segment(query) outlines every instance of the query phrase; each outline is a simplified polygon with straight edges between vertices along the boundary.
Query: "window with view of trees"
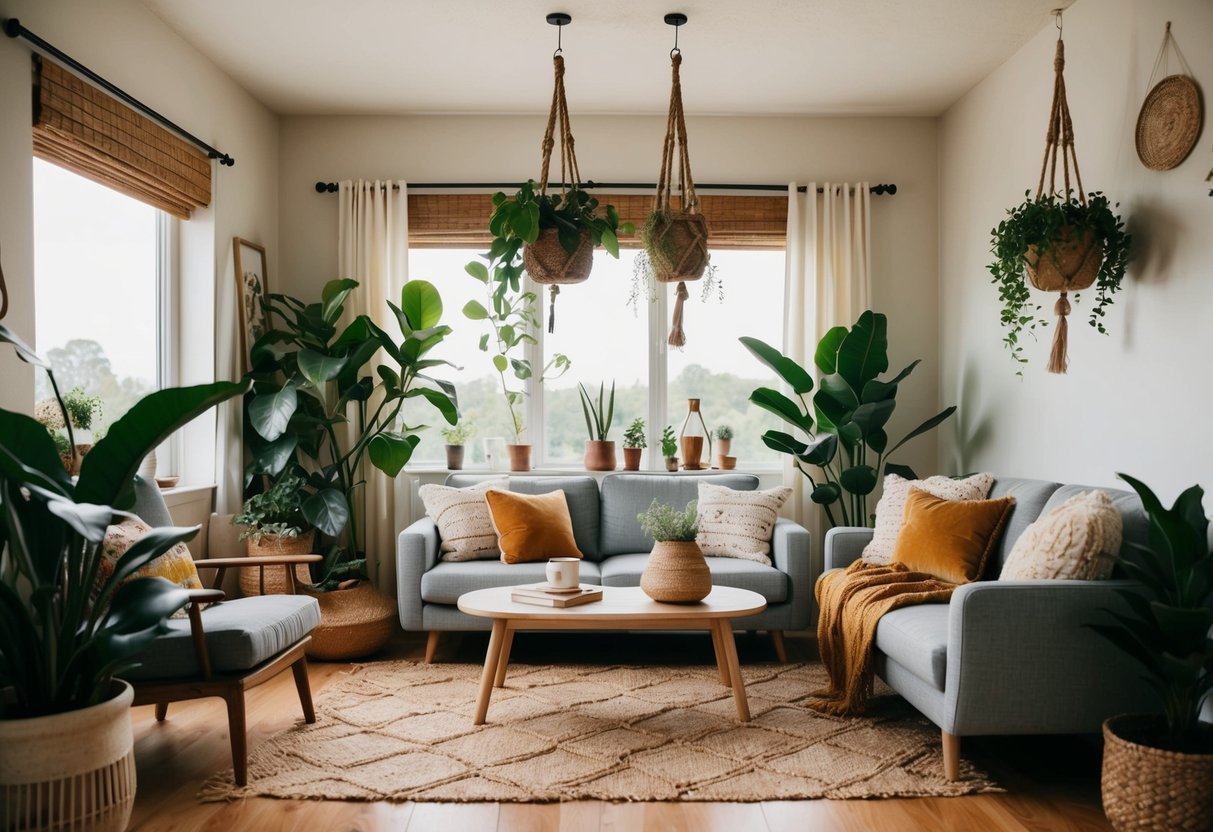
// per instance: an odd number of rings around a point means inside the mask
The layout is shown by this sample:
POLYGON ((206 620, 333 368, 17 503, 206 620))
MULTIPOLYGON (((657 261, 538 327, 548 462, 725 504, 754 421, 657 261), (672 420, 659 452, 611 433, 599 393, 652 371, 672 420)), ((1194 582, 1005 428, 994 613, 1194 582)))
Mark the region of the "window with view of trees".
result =
MULTIPOLYGON (((739 336, 754 335, 779 344, 783 318, 784 251, 726 249, 711 254, 723 287, 703 298, 703 282, 689 284, 691 298, 686 305, 687 346, 682 350, 666 347, 670 308, 664 303, 649 303, 643 292, 637 308, 626 305, 637 250, 624 250, 619 260, 597 251, 593 274, 586 283, 563 287, 557 299, 555 333, 542 332, 543 364, 558 352, 568 356, 572 365, 562 377, 547 380, 538 391, 542 418, 542 448, 531 430, 535 467, 580 467, 587 433, 577 389, 578 381, 596 393, 600 383, 616 385, 615 415, 610 437, 620 445, 624 429, 636 416, 646 420, 651 445, 645 457, 644 468, 662 469, 658 440, 664 423, 680 431, 690 397, 699 398, 709 429, 728 424, 734 430, 733 451, 739 466, 752 469, 777 466, 780 458, 761 443, 761 433, 778 425, 778 419, 749 404, 749 394, 760 385, 778 387, 778 381, 738 343, 739 336), (664 389, 650 389, 651 379, 665 375, 664 389), (653 424, 653 412, 665 414, 663 424, 653 424)), ((466 274, 463 266, 477 255, 474 250, 421 248, 410 250, 409 277, 430 280, 442 293, 445 323, 455 330, 443 345, 443 356, 461 368, 438 373, 456 383, 462 417, 475 423, 465 465, 486 465, 484 439, 510 437, 509 417, 489 355, 477 348, 487 326, 465 319, 460 311, 469 299, 483 300, 484 286, 466 274)), ((443 439, 436 426, 426 431, 412 459, 415 467, 444 464, 443 439)), ((546 287, 540 287, 545 324, 549 300, 546 287)))
MULTIPOLYGON (((144 395, 160 386, 161 336, 161 211, 48 162, 34 159, 34 198, 36 329, 37 348, 51 363, 63 394, 75 388, 101 399, 102 412, 91 428, 98 437, 144 395)), ((53 394, 44 376, 37 375, 39 401, 53 394)), ((77 436, 77 442, 90 442, 93 438, 77 436)))

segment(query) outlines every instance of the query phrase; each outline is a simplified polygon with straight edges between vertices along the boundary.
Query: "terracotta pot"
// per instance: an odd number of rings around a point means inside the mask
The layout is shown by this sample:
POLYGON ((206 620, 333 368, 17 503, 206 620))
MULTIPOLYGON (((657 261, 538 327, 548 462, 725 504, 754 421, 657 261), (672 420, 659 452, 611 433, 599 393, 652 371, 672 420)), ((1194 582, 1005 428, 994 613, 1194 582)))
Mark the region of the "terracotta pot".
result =
POLYGON ((514 472, 531 470, 531 458, 532 446, 529 444, 507 444, 506 447, 510 460, 510 470, 514 472))
POLYGON ((607 440, 586 440, 584 454, 584 465, 587 470, 594 471, 615 471, 616 464, 615 442, 607 440))
MULTIPOLYGON (((314 531, 310 530, 300 535, 292 537, 277 535, 261 535, 259 539, 249 538, 245 541, 247 557, 268 557, 311 554, 314 547, 314 531)), ((289 594, 290 590, 285 566, 270 566, 262 568, 246 568, 239 570, 239 583, 243 596, 250 597, 265 594, 289 594), (264 570, 264 592, 262 592, 262 574, 264 570)), ((296 564, 295 569, 296 581, 298 585, 311 583, 312 578, 307 564, 296 564)))
POLYGON ((718 457, 729 456, 731 449, 731 439, 717 439, 715 443, 714 449, 718 457))
POLYGON ((669 472, 677 472, 679 469, 679 457, 666 457, 665 460, 666 470, 669 472))
POLYGON ((1116 832, 1193 832, 1213 829, 1213 753, 1184 753, 1160 749, 1133 740, 1161 733, 1161 722, 1158 716, 1129 714, 1113 717, 1103 723, 1104 751, 1101 784, 1103 809, 1116 832))
POLYGON ((1024 256, 1025 269, 1030 281, 1035 288, 1045 291, 1078 291, 1088 288, 1094 283, 1103 259, 1103 248, 1092 229, 1084 229, 1080 235, 1072 226, 1065 226, 1060 233, 1060 239, 1041 256, 1036 246, 1030 246, 1024 256))
POLYGON ((0 719, 0 826, 5 829, 30 829, 53 830, 81 829, 122 832, 129 822, 137 788, 130 715, 133 690, 127 682, 115 681, 113 696, 98 705, 52 715, 23 719, 0 719))
POLYGON ((447 463, 448 470, 462 470, 465 452, 464 445, 451 445, 449 444, 445 446, 447 463))
POLYGON ((305 592, 319 601, 321 612, 321 624, 311 632, 311 639, 306 652, 309 657, 321 660, 342 661, 368 656, 380 650, 395 630, 396 610, 393 600, 379 593, 368 581, 362 581, 349 589, 339 589, 326 592, 305 592))
POLYGON ((623 447, 624 470, 629 471, 639 471, 642 459, 644 448, 637 448, 623 447))
POLYGON ((647 595, 657 601, 672 603, 692 603, 700 601, 710 593, 712 588, 711 574, 698 543, 694 541, 657 541, 649 555, 641 577, 640 586, 647 595))
POLYGON ((737 458, 733 456, 726 456, 722 455, 717 457, 717 467, 722 470, 733 470, 736 466, 737 458))
POLYGON ((536 241, 525 245, 523 249, 523 262, 526 271, 537 284, 570 284, 583 282, 589 277, 593 263, 593 246, 588 231, 582 229, 577 249, 571 253, 565 250, 561 245, 556 228, 544 228, 540 233, 536 241))

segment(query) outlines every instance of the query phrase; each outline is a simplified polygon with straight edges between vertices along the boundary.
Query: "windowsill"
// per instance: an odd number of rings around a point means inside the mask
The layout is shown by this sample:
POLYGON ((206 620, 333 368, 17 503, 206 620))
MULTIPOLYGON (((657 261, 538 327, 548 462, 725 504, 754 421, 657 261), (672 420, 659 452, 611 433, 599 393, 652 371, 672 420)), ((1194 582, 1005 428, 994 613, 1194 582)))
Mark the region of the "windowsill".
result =
POLYGON ((170 508, 203 499, 210 500, 217 486, 212 484, 204 485, 180 485, 169 488, 161 488, 161 494, 166 504, 170 508))
POLYGON ((430 467, 406 468, 402 473, 420 476, 429 476, 459 473, 472 474, 491 474, 508 475, 515 474, 545 476, 562 475, 588 475, 600 478, 610 474, 623 474, 692 476, 707 474, 750 474, 758 476, 782 473, 782 468, 762 467, 739 467, 727 470, 715 468, 698 470, 680 470, 673 472, 662 470, 651 470, 627 471, 620 469, 609 471, 590 471, 583 468, 571 467, 544 467, 521 472, 506 470, 495 470, 485 467, 467 467, 457 470, 434 466, 430 467))

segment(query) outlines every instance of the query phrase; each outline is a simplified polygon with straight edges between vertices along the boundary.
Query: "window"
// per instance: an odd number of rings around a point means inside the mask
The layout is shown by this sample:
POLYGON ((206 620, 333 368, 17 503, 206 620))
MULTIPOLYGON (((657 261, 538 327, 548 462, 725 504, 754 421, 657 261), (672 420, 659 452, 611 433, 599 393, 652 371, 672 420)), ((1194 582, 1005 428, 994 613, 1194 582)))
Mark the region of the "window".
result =
MULTIPOLYGON (((167 250, 172 221, 162 211, 44 161, 34 159, 34 196, 36 335, 39 352, 51 362, 62 394, 76 387, 102 400, 102 415, 92 428, 98 437, 144 395, 169 381, 166 315, 169 272, 167 250)), ((49 383, 42 375, 37 376, 38 400, 52 395, 49 383)), ((92 442, 92 437, 77 434, 77 442, 92 442)))
MULTIPOLYGON (((688 346, 681 351, 666 347, 673 290, 666 286, 655 303, 640 302, 638 310, 626 305, 637 250, 624 250, 619 260, 597 251, 593 274, 586 283, 563 287, 556 301, 555 333, 541 332, 538 365, 563 352, 573 363, 567 374, 535 388, 532 406, 526 408, 535 467, 580 467, 587 432, 577 389, 578 381, 596 394, 600 383, 617 385, 612 438, 619 444, 629 421, 641 416, 649 429, 650 447, 644 466, 655 471, 662 468, 658 441, 665 424, 680 432, 689 397, 701 398, 703 415, 710 429, 726 424, 734 429, 733 451, 740 467, 750 469, 777 466, 780 458, 761 443, 761 433, 779 424, 777 418, 750 405, 749 394, 759 386, 779 387, 778 380, 736 340, 750 334, 780 347, 782 339, 784 251, 723 249, 711 254, 723 284, 723 302, 717 293, 701 302, 703 282, 688 284, 691 294, 685 313, 688 346)), ((511 431, 498 376, 477 343, 488 326, 462 318, 461 308, 469 299, 483 300, 483 286, 465 274, 463 266, 477 255, 472 249, 411 249, 410 276, 434 282, 443 296, 445 321, 454 331, 436 353, 462 367, 461 371, 433 372, 457 384, 461 412, 475 423, 475 438, 470 443, 467 465, 485 465, 484 441, 499 438, 510 439, 511 431)), ((426 430, 413 458, 416 467, 444 462, 443 441, 437 430, 426 430)), ((545 324, 550 301, 547 287, 537 287, 545 324)), ((432 415, 419 409, 405 421, 435 423, 432 415)))

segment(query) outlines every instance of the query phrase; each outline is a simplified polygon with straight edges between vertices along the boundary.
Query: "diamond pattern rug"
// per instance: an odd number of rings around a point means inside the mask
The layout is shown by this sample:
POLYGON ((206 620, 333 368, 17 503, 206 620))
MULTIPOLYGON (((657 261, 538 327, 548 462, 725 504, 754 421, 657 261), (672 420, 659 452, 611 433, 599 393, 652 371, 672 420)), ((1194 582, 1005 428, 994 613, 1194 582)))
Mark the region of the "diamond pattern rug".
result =
POLYGON ((753 721, 738 723, 731 691, 720 684, 715 666, 513 665, 504 687, 494 691, 485 726, 471 724, 481 667, 473 664, 421 664, 399 661, 358 666, 317 697, 317 723, 299 725, 251 749, 248 786, 236 787, 230 770, 205 782, 200 795, 205 801, 260 796, 291 798, 444 802, 543 802, 586 799, 636 801, 755 801, 812 798, 949 796, 999 790, 987 776, 963 761, 960 781, 944 781, 939 730, 895 695, 879 696, 868 716, 846 719, 827 717, 804 707, 805 697, 826 681, 821 664, 762 664, 743 667, 753 721))

